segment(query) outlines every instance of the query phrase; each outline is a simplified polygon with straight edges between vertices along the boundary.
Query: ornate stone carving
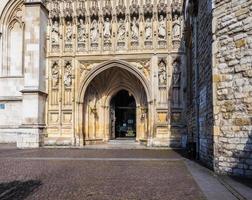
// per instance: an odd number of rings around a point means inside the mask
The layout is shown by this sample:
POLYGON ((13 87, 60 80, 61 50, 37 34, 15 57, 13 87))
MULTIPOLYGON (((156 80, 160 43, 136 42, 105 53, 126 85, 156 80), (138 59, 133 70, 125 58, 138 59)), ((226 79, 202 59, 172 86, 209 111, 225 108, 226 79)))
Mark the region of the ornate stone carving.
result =
POLYGON ((64 68, 64 85, 67 87, 71 87, 72 83, 72 66, 70 62, 68 61, 67 61, 64 68))
POLYGON ((149 79, 150 73, 150 60, 141 60, 143 61, 135 62, 131 62, 129 63, 133 65, 143 72, 147 79, 148 77, 149 79))
POLYGON ((161 86, 165 86, 167 83, 167 75, 166 62, 162 59, 161 59, 158 65, 159 73, 158 71, 159 85, 161 86))

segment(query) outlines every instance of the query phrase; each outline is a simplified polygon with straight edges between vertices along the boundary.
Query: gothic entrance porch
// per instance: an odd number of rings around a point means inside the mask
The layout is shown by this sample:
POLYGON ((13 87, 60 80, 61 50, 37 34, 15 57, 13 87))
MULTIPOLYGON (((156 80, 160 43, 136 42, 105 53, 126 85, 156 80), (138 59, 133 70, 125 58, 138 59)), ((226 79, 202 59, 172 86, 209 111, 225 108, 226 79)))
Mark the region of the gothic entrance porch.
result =
POLYGON ((84 137, 80 140, 85 144, 95 144, 107 142, 114 139, 134 139, 138 142, 147 142, 149 130, 148 104, 147 97, 146 88, 140 75, 133 71, 130 66, 126 66, 119 62, 114 62, 97 68, 90 72, 87 77, 83 82, 84 83, 81 94, 84 100, 80 105, 79 113, 81 115, 79 120, 82 121, 80 130, 84 131, 79 135, 84 137))
POLYGON ((111 139, 133 139, 135 138, 137 133, 136 132, 136 104, 134 96, 132 94, 125 90, 121 90, 113 97, 110 104, 111 116, 110 121, 111 119, 111 139))

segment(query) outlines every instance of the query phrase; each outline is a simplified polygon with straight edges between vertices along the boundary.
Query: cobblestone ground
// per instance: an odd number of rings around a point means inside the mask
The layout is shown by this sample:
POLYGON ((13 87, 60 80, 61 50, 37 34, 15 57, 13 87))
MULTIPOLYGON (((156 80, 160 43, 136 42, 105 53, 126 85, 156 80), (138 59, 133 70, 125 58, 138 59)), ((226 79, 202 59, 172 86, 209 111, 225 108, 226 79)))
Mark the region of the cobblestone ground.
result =
POLYGON ((0 200, 20 200, 24 199, 33 200, 66 200, 71 199, 94 200, 120 200, 161 199, 167 200, 172 199, 185 200, 193 200, 204 199, 203 195, 193 178, 187 169, 182 158, 176 152, 169 150, 93 150, 71 149, 42 149, 32 150, 0 149, 0 200))

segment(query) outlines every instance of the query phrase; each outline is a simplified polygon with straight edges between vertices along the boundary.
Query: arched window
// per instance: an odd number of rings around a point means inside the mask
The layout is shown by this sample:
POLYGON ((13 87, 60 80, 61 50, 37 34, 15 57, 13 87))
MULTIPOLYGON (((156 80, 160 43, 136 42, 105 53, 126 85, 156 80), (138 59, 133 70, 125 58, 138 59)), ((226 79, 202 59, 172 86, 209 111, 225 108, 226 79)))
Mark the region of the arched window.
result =
POLYGON ((8 42, 8 75, 11 76, 21 76, 23 73, 23 26, 16 20, 14 20, 9 27, 8 42))
POLYGON ((1 34, 0 43, 0 77, 19 77, 23 76, 23 60, 24 54, 23 56, 24 38, 24 10, 25 12, 24 0, 9 0, 5 7, 0 15, 0 30, 1 34))

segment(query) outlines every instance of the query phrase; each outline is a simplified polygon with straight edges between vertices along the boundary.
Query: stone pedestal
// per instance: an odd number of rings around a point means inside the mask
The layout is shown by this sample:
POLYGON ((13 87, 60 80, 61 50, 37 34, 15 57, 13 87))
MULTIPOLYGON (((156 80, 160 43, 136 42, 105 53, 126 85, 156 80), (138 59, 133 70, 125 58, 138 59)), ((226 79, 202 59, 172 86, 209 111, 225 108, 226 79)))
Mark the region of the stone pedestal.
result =
POLYGON ((45 114, 46 91, 45 78, 46 62, 45 55, 46 33, 46 26, 48 14, 47 10, 43 4, 43 1, 35 0, 27 0, 25 3, 25 23, 24 57, 24 65, 25 69, 24 78, 24 87, 22 91, 21 90, 23 99, 22 106, 23 111, 22 116, 22 121, 21 130, 18 135, 17 146, 20 148, 33 148, 41 146, 43 143, 43 131, 45 127, 45 122, 44 118, 45 114))

